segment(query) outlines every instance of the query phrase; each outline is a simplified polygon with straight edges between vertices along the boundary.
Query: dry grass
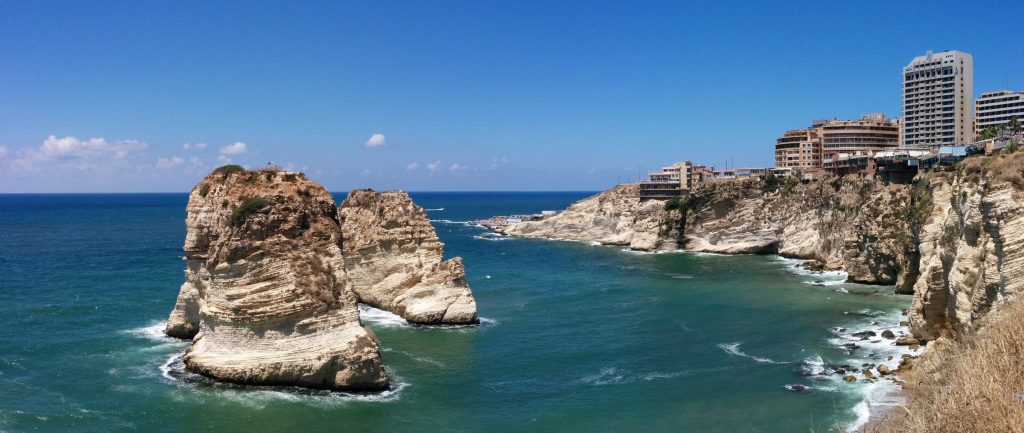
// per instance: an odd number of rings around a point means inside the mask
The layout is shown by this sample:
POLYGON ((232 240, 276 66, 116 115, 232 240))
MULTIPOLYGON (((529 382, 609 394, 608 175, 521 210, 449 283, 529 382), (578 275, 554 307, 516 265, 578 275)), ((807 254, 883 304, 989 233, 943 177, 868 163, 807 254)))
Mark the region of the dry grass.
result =
POLYGON ((994 311, 977 334, 966 337, 936 355, 934 367, 916 377, 918 383, 912 389, 913 400, 908 410, 888 421, 873 426, 869 431, 915 433, 1024 432, 1024 302, 1010 302, 999 311, 994 311))

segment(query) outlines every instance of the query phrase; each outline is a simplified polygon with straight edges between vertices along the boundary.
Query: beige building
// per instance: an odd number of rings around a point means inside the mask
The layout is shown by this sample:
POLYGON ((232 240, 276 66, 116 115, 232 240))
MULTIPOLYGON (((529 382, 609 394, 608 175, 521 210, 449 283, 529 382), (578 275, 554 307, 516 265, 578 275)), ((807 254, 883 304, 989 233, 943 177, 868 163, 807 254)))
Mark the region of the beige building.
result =
POLYGON ((1024 122, 1024 92, 1014 92, 1006 90, 984 93, 975 102, 976 109, 975 136, 979 136, 985 128, 1007 124, 1011 119, 1016 117, 1019 121, 1024 122))
POLYGON ((792 130, 786 132, 783 136, 777 139, 775 147, 775 168, 810 169, 820 168, 822 163, 822 145, 817 127, 808 129, 792 130))
POLYGON ((903 101, 904 145, 912 147, 964 144, 973 141, 974 136, 973 107, 973 59, 970 54, 958 51, 947 51, 936 53, 930 51, 925 55, 914 58, 903 70, 903 101))
POLYGON ((666 199, 674 197, 678 197, 687 192, 697 184, 710 179, 713 175, 713 171, 705 166, 693 164, 689 161, 675 163, 670 166, 662 167, 661 171, 649 173, 649 180, 639 182, 639 189, 640 199, 666 199))
POLYGON ((817 129, 822 142, 822 151, 823 167, 828 168, 828 161, 837 159, 842 157, 865 156, 898 146, 900 142, 900 124, 895 121, 891 121, 882 113, 872 113, 862 117, 858 120, 827 120, 815 122, 813 127, 817 129))

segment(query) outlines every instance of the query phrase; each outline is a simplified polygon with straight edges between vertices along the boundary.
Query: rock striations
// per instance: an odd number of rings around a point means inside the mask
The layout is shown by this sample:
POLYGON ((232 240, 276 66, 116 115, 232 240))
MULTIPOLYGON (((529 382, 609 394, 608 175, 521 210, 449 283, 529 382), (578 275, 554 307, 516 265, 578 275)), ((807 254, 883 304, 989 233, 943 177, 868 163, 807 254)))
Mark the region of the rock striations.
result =
POLYGON ((931 174, 920 181, 921 195, 930 198, 929 207, 921 209, 924 224, 920 231, 920 276, 914 286, 915 295, 909 317, 913 333, 924 340, 955 336, 973 329, 982 317, 1000 300, 1014 296, 1024 291, 1024 182, 1020 175, 1024 160, 1024 154, 1020 153, 986 162, 976 159, 965 161, 953 172, 931 174))
MULTIPOLYGON (((433 272, 424 273, 417 289, 396 302, 394 292, 374 293, 378 286, 362 287, 367 277, 390 269, 363 269, 361 260, 350 261, 342 254, 347 244, 332 196, 320 185, 307 180, 303 174, 268 171, 251 172, 233 165, 216 170, 192 190, 187 207, 185 251, 186 278, 167 324, 167 335, 194 339, 183 360, 187 369, 219 380, 243 384, 303 386, 313 388, 353 390, 379 390, 389 386, 376 337, 361 325, 357 305, 360 298, 392 300, 375 305, 401 314, 410 309, 435 319, 422 322, 438 323, 450 318, 460 324, 476 321, 475 303, 464 281, 461 261, 454 260, 428 268, 433 272), (428 307, 417 302, 415 301, 433 295, 428 307), (441 309, 440 317, 431 316, 431 308, 441 309)), ((398 252, 384 247, 376 257, 380 261, 407 261, 409 255, 425 263, 440 253, 441 245, 429 224, 410 229, 418 238, 398 252), (431 249, 417 256, 419 244, 431 249)), ((388 221, 374 220, 397 233, 411 220, 417 221, 422 212, 409 201, 399 208, 373 195, 364 204, 368 209, 387 209, 388 221)), ((380 233, 371 226, 345 230, 362 247, 380 233)), ((398 235, 378 242, 398 242, 398 235)))
POLYGON ((544 220, 520 223, 500 229, 505 233, 519 236, 567 239, 628 246, 632 249, 650 251, 681 250, 732 254, 743 253, 774 253, 789 257, 817 260, 823 267, 848 270, 851 281, 895 284, 913 248, 906 234, 911 232, 906 214, 909 203, 904 185, 886 186, 879 182, 851 177, 816 183, 783 185, 770 190, 762 180, 753 180, 704 184, 694 189, 679 210, 665 210, 665 202, 656 200, 640 201, 636 185, 622 185, 575 203, 562 213, 544 220))
POLYGON ((443 261, 444 245, 439 239, 424 210, 413 202, 407 193, 402 191, 375 192, 371 190, 357 190, 350 193, 339 209, 345 241, 344 246, 345 267, 352 282, 352 287, 361 302, 396 313, 410 322, 420 324, 473 324, 479 322, 474 298, 465 280, 465 273, 461 257, 443 261))

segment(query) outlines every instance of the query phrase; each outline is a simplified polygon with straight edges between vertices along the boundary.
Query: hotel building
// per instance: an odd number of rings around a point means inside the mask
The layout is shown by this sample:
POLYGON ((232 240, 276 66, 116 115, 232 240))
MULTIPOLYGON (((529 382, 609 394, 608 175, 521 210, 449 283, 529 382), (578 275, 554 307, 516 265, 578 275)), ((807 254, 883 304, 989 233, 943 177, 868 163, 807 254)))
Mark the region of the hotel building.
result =
POLYGON ((1007 124, 1012 118, 1016 117, 1019 121, 1024 122, 1024 92, 1014 92, 1006 90, 983 93, 980 98, 976 100, 976 116, 975 135, 978 136, 985 129, 992 126, 998 126, 1007 124))
POLYGON ((971 102, 973 98, 973 59, 971 55, 960 51, 947 51, 936 53, 930 51, 925 55, 914 58, 903 70, 903 102, 904 144, 909 147, 921 147, 962 144, 972 142, 974 137, 973 106, 971 102))

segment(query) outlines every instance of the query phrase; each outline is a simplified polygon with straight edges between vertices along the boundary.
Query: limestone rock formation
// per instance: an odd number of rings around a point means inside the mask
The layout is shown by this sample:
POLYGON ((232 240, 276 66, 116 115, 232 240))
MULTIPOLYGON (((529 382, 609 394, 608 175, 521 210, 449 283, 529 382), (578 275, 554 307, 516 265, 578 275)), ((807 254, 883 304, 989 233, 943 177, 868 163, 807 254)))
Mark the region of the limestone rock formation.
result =
POLYGON ((332 196, 321 186, 307 180, 301 173, 247 172, 238 167, 228 167, 215 171, 194 188, 189 197, 185 246, 186 278, 167 326, 168 335, 194 338, 183 359, 187 369, 220 380, 244 384, 289 385, 329 389, 374 390, 388 386, 376 338, 360 324, 355 296, 351 293, 341 253, 342 234, 332 196))
POLYGON ((677 243, 678 233, 676 229, 679 211, 666 211, 663 201, 653 200, 640 202, 637 184, 624 184, 576 202, 564 211, 541 221, 527 221, 499 229, 504 233, 516 236, 598 242, 602 244, 627 246, 631 249, 649 251, 680 249, 677 243))
POLYGON ((803 184, 796 182, 770 191, 761 179, 701 184, 691 192, 680 210, 666 210, 662 200, 639 201, 637 185, 622 185, 580 201, 555 216, 539 221, 522 222, 498 230, 510 235, 598 242, 649 251, 684 249, 690 251, 722 253, 774 253, 789 257, 817 260, 824 269, 846 269, 852 282, 894 284, 907 288, 914 282, 898 281, 904 270, 911 270, 915 261, 911 222, 907 217, 909 198, 906 185, 886 185, 877 181, 848 177, 803 184))
POLYGON ((1008 157, 986 161, 976 159, 963 162, 954 173, 935 173, 922 180, 922 186, 930 192, 931 205, 920 235, 920 276, 914 287, 915 296, 909 314, 910 325, 914 335, 925 340, 933 340, 942 337, 954 337, 962 332, 973 329, 982 317, 1001 300, 1015 296, 1024 290, 1024 182, 1019 175, 1024 162, 1024 154, 1019 153, 1008 157))
POLYGON ((461 258, 443 259, 444 245, 439 239, 424 210, 413 202, 405 191, 376 192, 371 190, 351 191, 338 210, 344 235, 344 264, 354 292, 361 302, 399 315, 414 324, 473 324, 479 322, 475 300, 465 279, 465 272, 461 258))

